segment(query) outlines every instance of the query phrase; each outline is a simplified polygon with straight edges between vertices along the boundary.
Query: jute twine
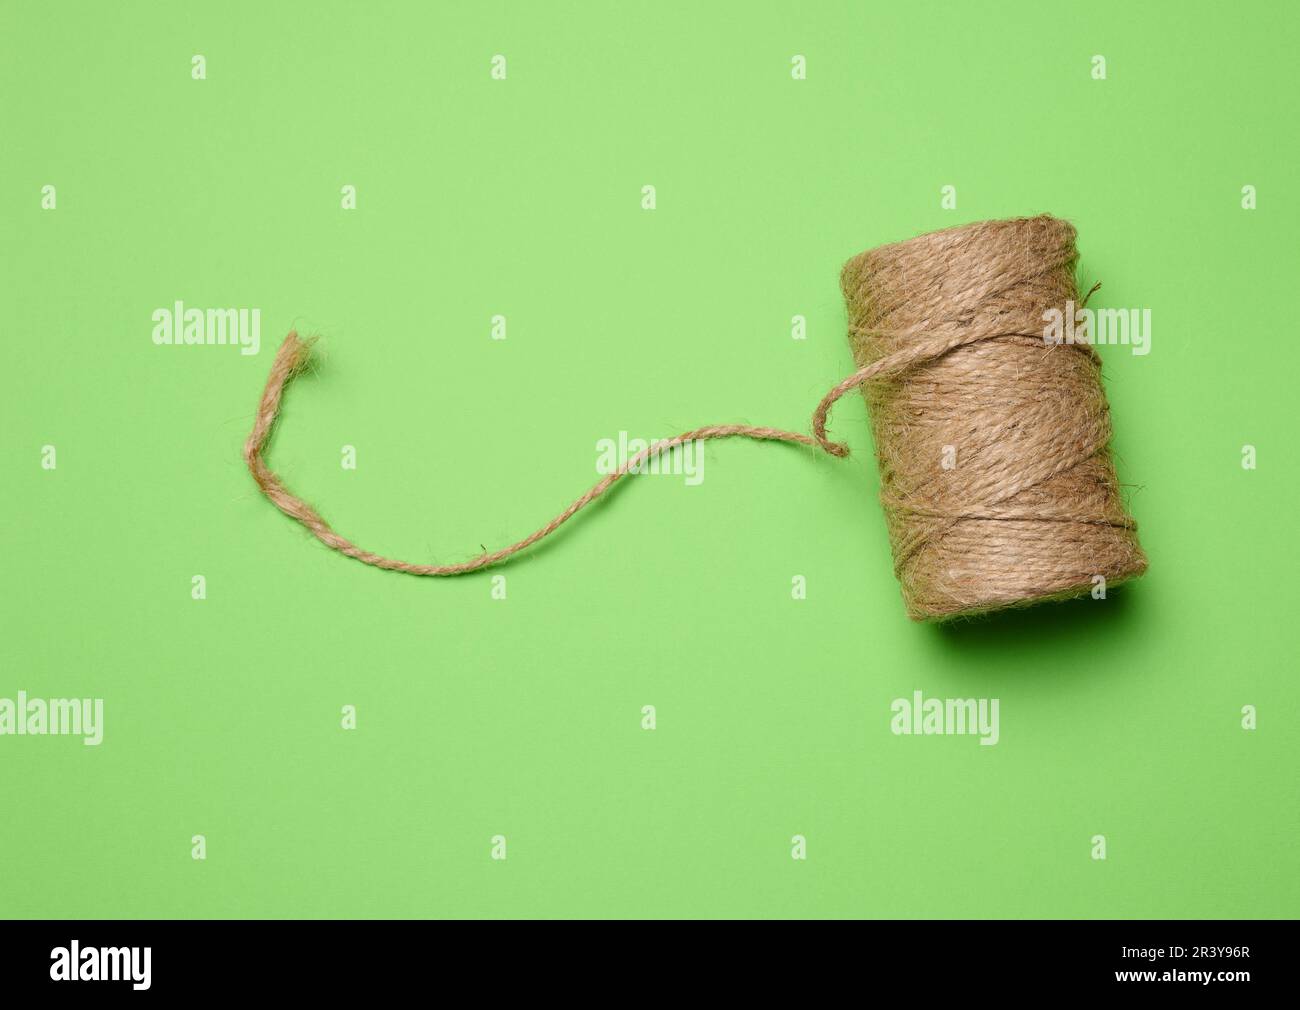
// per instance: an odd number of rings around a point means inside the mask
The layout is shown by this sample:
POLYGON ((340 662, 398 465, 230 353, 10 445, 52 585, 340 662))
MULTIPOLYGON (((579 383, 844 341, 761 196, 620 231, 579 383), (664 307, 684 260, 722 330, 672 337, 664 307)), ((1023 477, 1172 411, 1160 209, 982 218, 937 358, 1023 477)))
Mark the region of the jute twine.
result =
POLYGON ((1042 216, 951 228, 864 253, 847 263, 842 276, 857 371, 828 392, 813 414, 811 436, 769 427, 718 425, 688 431, 638 452, 528 537, 462 562, 429 565, 391 559, 357 547, 288 489, 263 458, 288 382, 308 364, 312 342, 291 331, 277 352, 243 453, 254 480, 272 502, 331 548, 368 565, 416 575, 454 576, 496 565, 547 536, 645 462, 687 442, 734 437, 797 443, 843 458, 849 449, 826 434, 829 411, 843 394, 861 387, 870 409, 895 566, 908 612, 914 619, 940 619, 1090 592, 1100 576, 1109 586, 1142 573, 1147 564, 1120 496, 1109 453, 1110 418, 1099 375, 1100 361, 1090 344, 1048 344, 1044 338, 1043 309, 1076 300, 1074 228, 1064 221, 1042 216))

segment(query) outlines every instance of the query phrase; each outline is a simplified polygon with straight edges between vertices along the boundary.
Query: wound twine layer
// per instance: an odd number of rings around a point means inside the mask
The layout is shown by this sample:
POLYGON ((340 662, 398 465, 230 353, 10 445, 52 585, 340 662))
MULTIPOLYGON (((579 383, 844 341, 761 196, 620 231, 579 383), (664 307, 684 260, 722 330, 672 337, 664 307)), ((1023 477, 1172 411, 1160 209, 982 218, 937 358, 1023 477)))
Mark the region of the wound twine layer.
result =
POLYGON ((937 619, 1087 593, 1100 575, 1109 585, 1140 574, 1147 566, 1119 494, 1107 447, 1111 428, 1096 355, 1089 345, 1049 345, 1043 340, 1043 310, 1076 298, 1074 228, 1063 221, 1045 216, 957 227, 865 253, 848 262, 842 276, 857 371, 829 391, 813 413, 811 436, 769 427, 718 424, 693 430, 644 448, 528 537, 460 563, 408 563, 363 550, 335 531, 314 509, 287 489, 263 458, 288 382, 306 366, 312 342, 290 332, 276 354, 243 454, 254 479, 270 500, 331 548, 371 566, 418 575, 453 577, 497 564, 548 536, 644 462, 687 442, 734 437, 795 443, 843 457, 849 449, 826 435, 830 408, 845 393, 861 387, 872 415, 885 509, 898 578, 910 617, 937 619))
POLYGON ((841 280, 849 316, 849 338, 860 372, 921 346, 951 348, 939 354, 923 353, 913 368, 882 374, 861 385, 872 419, 884 507, 897 571, 908 613, 916 619, 941 618, 1087 593, 1102 580, 1109 586, 1144 573, 1147 563, 1121 497, 1110 454, 1111 417, 1100 379, 1100 359, 1089 343, 1048 343, 1044 310, 1077 302, 1075 228, 1064 220, 1041 216, 955 227, 863 253, 846 264, 841 280))

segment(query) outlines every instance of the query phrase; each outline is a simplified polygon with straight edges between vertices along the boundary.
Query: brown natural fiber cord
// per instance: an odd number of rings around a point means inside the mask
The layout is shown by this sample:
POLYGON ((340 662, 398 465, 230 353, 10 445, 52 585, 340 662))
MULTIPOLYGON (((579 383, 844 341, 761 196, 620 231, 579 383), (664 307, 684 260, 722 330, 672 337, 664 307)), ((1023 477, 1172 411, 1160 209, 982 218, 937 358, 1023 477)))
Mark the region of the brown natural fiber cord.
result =
POLYGON ((331 548, 372 566, 419 575, 456 576, 499 563, 544 538, 648 459, 687 442, 730 437, 793 442, 845 457, 848 447, 830 440, 825 428, 832 405, 851 389, 862 388, 871 412, 885 508, 897 573, 910 617, 938 619, 1087 593, 1101 576, 1109 586, 1142 573, 1147 564, 1120 496, 1109 453, 1110 417, 1100 380, 1100 360, 1089 344, 1051 344, 1044 339, 1044 310, 1077 300, 1075 230, 1063 220, 1042 216, 962 226, 863 253, 846 264, 841 281, 849 311, 850 339, 859 370, 828 392, 813 414, 813 436, 765 427, 722 425, 697 429, 654 444, 626 461, 549 522, 520 541, 464 562, 440 565, 402 562, 365 551, 335 532, 315 510, 291 493, 262 460, 287 384, 306 364, 312 344, 291 331, 277 353, 244 452, 252 476, 270 500, 331 548))

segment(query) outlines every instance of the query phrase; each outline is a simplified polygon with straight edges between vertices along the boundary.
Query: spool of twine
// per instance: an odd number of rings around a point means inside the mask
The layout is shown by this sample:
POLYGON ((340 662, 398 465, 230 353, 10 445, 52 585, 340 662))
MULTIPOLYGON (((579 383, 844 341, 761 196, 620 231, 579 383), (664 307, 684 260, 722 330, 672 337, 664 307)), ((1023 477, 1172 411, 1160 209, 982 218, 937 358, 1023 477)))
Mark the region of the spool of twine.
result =
POLYGON ((846 264, 842 276, 857 371, 828 391, 812 416, 812 435, 749 425, 712 425, 657 442, 634 455, 529 536, 500 549, 450 563, 405 562, 362 549, 338 533, 271 470, 263 458, 290 380, 307 366, 312 343, 291 331, 277 352, 243 453, 251 474, 267 498, 330 548, 371 566, 422 576, 456 576, 498 564, 545 538, 651 458, 688 442, 735 437, 795 443, 842 457, 850 450, 827 436, 828 413, 840 396, 861 387, 870 409, 881 476, 881 496, 906 610, 915 620, 941 619, 1088 593, 1103 579, 1109 586, 1141 574, 1147 565, 1121 497, 1109 453, 1110 417, 1100 380, 1100 360, 1090 344, 1051 344, 1045 340, 1044 309, 1076 301, 1074 228, 1060 219, 1042 216, 957 227, 863 253, 846 264))
POLYGON ((1068 222, 1046 216, 985 222, 940 231, 862 253, 847 263, 840 278, 848 312, 850 344, 860 371, 914 354, 907 368, 887 367, 860 385, 870 411, 895 570, 910 617, 939 619, 1088 593, 1103 579, 1108 586, 1142 574, 1148 565, 1121 496, 1110 454, 1111 418, 1100 375, 1100 359, 1091 343, 1048 343, 1044 310, 1077 304, 1075 229, 1068 222))

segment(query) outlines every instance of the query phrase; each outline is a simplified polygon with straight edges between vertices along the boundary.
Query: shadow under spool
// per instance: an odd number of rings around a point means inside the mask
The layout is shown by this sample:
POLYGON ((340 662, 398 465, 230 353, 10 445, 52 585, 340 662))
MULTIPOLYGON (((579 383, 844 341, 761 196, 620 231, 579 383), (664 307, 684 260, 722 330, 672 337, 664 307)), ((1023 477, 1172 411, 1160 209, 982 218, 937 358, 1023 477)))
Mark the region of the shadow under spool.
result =
POLYGON ((1079 305, 1074 227, 1047 215, 959 226, 864 252, 846 263, 840 279, 848 311, 850 344, 859 369, 915 345, 945 340, 956 346, 864 383, 880 470, 881 492, 899 583, 909 616, 919 620, 937 620, 1089 593, 1104 579, 1107 587, 1142 574, 1148 565, 1118 486, 1108 446, 1112 427, 1097 354, 1091 343, 1052 343, 1046 336, 1052 307, 1065 314, 1079 305))

